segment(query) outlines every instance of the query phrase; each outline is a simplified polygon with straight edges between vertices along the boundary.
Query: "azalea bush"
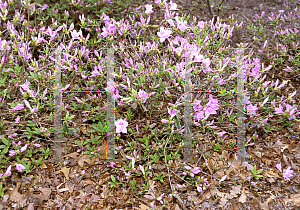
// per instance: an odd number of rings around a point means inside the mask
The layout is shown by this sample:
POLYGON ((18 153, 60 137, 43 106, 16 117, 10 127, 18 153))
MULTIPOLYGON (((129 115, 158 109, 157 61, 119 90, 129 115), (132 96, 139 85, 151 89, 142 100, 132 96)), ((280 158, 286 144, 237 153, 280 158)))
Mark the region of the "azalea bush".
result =
MULTIPOLYGON (((233 30, 244 25, 235 21, 233 15, 229 19, 230 24, 226 24, 219 19, 206 22, 185 16, 178 16, 176 3, 171 2, 163 2, 156 0, 154 4, 140 5, 134 13, 118 21, 102 12, 99 20, 90 18, 84 14, 80 14, 75 23, 67 10, 58 15, 57 8, 49 8, 47 4, 35 3, 28 1, 1 1, 1 37, 0 44, 2 81, 0 85, 0 101, 2 110, 10 114, 4 119, 14 122, 12 128, 4 123, 2 130, 6 132, 18 129, 18 133, 1 135, 1 164, 3 185, 13 172, 26 174, 35 166, 41 165, 48 157, 53 158, 49 151, 50 141, 54 138, 52 125, 55 101, 53 96, 55 73, 55 49, 59 46, 62 50, 61 64, 62 72, 62 91, 83 90, 87 91, 100 90, 104 92, 95 94, 91 92, 84 96, 74 93, 62 95, 63 136, 68 138, 68 153, 76 152, 98 157, 102 155, 100 147, 105 144, 105 121, 107 104, 104 91, 112 90, 116 105, 115 110, 116 148, 114 158, 125 161, 122 169, 116 168, 116 162, 110 162, 111 176, 110 187, 114 189, 121 187, 130 189, 139 199, 146 195, 156 201, 151 204, 153 209, 156 205, 165 206, 166 193, 154 194, 150 188, 150 179, 156 181, 158 186, 166 182, 170 187, 169 196, 182 201, 178 193, 178 188, 187 187, 195 189, 200 196, 213 185, 217 185, 226 180, 227 176, 214 173, 222 167, 230 167, 229 163, 211 166, 208 160, 214 153, 226 149, 235 149, 235 141, 232 145, 235 130, 221 127, 219 121, 233 128, 237 126, 237 116, 235 112, 236 95, 237 65, 240 49, 246 49, 248 44, 242 44, 237 47, 229 45, 233 30), (198 166, 192 167, 185 163, 176 163, 183 158, 184 135, 184 93, 186 61, 191 56, 192 90, 205 90, 205 92, 192 92, 193 130, 192 146, 195 151, 193 158, 198 166), (111 46, 114 51, 114 81, 106 81, 108 59, 104 55, 111 46), (36 13, 40 12, 41 16, 50 11, 48 24, 44 26, 43 19, 38 25, 36 13), (93 129, 73 128, 76 124, 85 125, 93 124, 93 129), (157 172, 159 164, 163 164, 169 173, 157 172), (157 22, 157 11, 162 11, 164 15, 162 21, 157 22), (79 133, 84 137, 81 141, 73 139, 75 133, 79 133), (178 178, 180 182, 175 189, 173 184, 178 178), (23 8, 27 12, 23 13, 19 8, 23 8), (32 122, 25 126, 24 121, 32 122), (125 177, 120 177, 120 170, 125 177)), ((278 129, 267 122, 281 119, 285 126, 290 126, 300 112, 292 99, 296 91, 287 96, 278 94, 278 90, 285 86, 287 82, 264 81, 269 70, 276 67, 275 60, 265 68, 260 59, 251 50, 243 55, 243 72, 245 76, 245 106, 246 112, 243 119, 250 139, 246 140, 248 148, 254 145, 249 140, 255 140, 257 135, 249 131, 255 127, 265 133, 278 129)), ((77 16, 75 9, 84 6, 84 2, 69 1, 73 17, 77 16)), ((292 177, 292 172, 289 168, 282 173, 285 178, 292 177)), ((293 36, 298 37, 298 32, 294 29, 293 36)), ((80 175, 84 176, 86 172, 81 170, 80 175)), ((267 45, 266 40, 263 46, 264 51, 267 45)), ((253 25, 252 31, 258 30, 253 25)), ((296 54, 292 62, 296 62, 296 54)), ((259 177, 258 173, 252 173, 259 177)))

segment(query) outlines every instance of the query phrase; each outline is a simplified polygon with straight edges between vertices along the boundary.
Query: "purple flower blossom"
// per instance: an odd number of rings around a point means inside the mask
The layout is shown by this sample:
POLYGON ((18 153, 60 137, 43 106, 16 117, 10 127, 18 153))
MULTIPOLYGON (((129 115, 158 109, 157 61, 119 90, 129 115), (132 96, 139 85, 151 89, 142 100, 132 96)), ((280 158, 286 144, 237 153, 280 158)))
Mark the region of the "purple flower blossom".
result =
POLYGON ((157 33, 160 38, 160 41, 161 43, 165 41, 166 38, 167 40, 168 36, 169 38, 172 32, 171 30, 166 29, 162 26, 161 28, 160 26, 160 31, 158 32, 157 33))
POLYGON ((85 174, 85 170, 82 170, 81 175, 83 176, 85 174))
POLYGON ((172 0, 170 2, 170 7, 169 9, 170 11, 175 10, 179 10, 177 8, 177 4, 172 2, 172 0))
POLYGON ((115 122, 115 126, 117 127, 116 130, 117 133, 122 133, 120 132, 124 133, 127 133, 127 128, 126 128, 128 125, 128 121, 127 123, 126 119, 124 120, 120 119, 115 122))
POLYGON ((17 153, 16 152, 15 150, 11 150, 10 152, 9 150, 9 156, 13 156, 17 153))
POLYGON ((176 18, 175 18, 177 22, 179 30, 181 30, 183 33, 188 27, 186 25, 186 21, 183 21, 179 20, 179 19, 177 15, 176 18))
POLYGON ((176 112, 174 108, 173 110, 168 107, 167 106, 168 112, 171 116, 171 120, 176 114, 176 112))
POLYGON ((282 167, 281 163, 278 163, 276 166, 276 168, 280 171, 282 171, 282 167))
POLYGON ((160 195, 157 199, 158 202, 159 200, 162 205, 163 203, 162 199, 164 195, 164 193, 160 195))
POLYGON ((146 10, 145 13, 148 14, 152 14, 153 12, 152 8, 153 10, 152 6, 153 8, 153 6, 149 4, 148 4, 146 5, 145 6, 146 10))
POLYGON ((167 123, 169 121, 165 119, 162 119, 161 122, 163 123, 167 123))
POLYGON ((203 192, 202 188, 198 186, 197 189, 197 191, 201 193, 202 192, 203 192))
POLYGON ((20 172, 22 172, 23 168, 24 169, 26 168, 21 164, 16 164, 16 169, 20 172))
POLYGON ((283 177, 288 180, 291 180, 288 178, 294 176, 292 175, 294 171, 289 169, 291 169, 291 167, 290 165, 287 169, 283 170, 283 177))
POLYGON ((192 171, 195 175, 196 174, 200 173, 200 167, 194 167, 196 168, 192 169, 192 171))
POLYGON ((130 172, 126 172, 128 173, 125 172, 126 180, 127 179, 128 179, 130 175, 130 172))
POLYGON ((20 118, 19 114, 15 120, 15 123, 18 124, 20 123, 21 116, 20 118))
POLYGON ((149 96, 148 97, 148 93, 143 90, 140 90, 137 94, 137 98, 141 99, 142 100, 143 98, 143 103, 145 103, 149 96))
POLYGON ((20 151, 22 152, 26 151, 28 144, 27 144, 21 148, 20 151))
POLYGON ((80 30, 77 32, 76 30, 72 30, 74 31, 71 31, 71 35, 73 40, 78 39, 82 37, 82 31, 80 30))
POLYGON ((10 176, 11 174, 11 169, 12 165, 10 165, 7 169, 4 175, 6 176, 10 176))
POLYGON ((227 176, 226 174, 225 176, 223 176, 219 182, 221 182, 225 180, 226 180, 227 176))
POLYGON ((12 111, 15 111, 24 109, 24 105, 23 104, 19 104, 14 108, 12 108, 12 111))
POLYGON ((75 98, 78 103, 83 103, 81 100, 76 97, 75 98))
POLYGON ((30 82, 27 81, 22 85, 19 86, 22 87, 24 91, 29 92, 30 91, 29 86, 30 82))

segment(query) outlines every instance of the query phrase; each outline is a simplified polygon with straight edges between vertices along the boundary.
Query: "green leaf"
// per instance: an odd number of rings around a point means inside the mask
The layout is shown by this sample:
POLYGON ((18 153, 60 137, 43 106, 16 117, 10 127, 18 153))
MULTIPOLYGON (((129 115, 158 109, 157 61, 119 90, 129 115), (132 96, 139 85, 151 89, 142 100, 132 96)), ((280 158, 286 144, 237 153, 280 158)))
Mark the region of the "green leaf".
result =
POLYGON ((8 140, 3 137, 2 140, 2 142, 6 145, 8 145, 9 141, 8 143, 8 140))
POLYGON ((255 174, 256 170, 256 165, 255 165, 252 170, 252 174, 255 174))
POLYGON ((256 171, 256 174, 260 174, 263 170, 264 169, 258 169, 260 170, 256 171))
POLYGON ((112 175, 111 174, 111 179, 115 184, 116 180, 115 177, 112 175))

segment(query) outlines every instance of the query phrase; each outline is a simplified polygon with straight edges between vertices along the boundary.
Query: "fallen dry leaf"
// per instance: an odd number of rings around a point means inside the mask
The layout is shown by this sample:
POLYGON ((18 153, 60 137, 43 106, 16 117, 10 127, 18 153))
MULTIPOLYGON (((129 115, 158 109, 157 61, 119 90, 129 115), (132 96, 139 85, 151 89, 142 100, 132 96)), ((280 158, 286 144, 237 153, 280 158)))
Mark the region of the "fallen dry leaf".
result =
POLYGON ((34 210, 34 203, 30 203, 28 206, 28 210, 34 210))
POLYGON ((18 192, 18 191, 20 187, 21 183, 18 182, 16 185, 15 189, 14 190, 10 192, 10 196, 9 199, 14 202, 21 203, 26 199, 18 192))
POLYGON ((58 174, 61 172, 63 172, 63 173, 65 176, 67 180, 69 180, 69 176, 70 168, 68 168, 64 167, 60 170, 53 173, 58 174))
POLYGON ((89 185, 94 185, 95 183, 89 179, 86 179, 82 180, 82 181, 84 185, 84 186, 89 185))
POLYGON ((64 157, 70 157, 74 159, 76 159, 79 154, 80 153, 74 152, 72 153, 71 153, 67 155, 63 156, 64 157))
POLYGON ((47 201, 48 200, 51 193, 51 189, 49 188, 39 188, 39 190, 43 193, 37 194, 32 194, 31 197, 34 198, 39 199, 39 202, 37 203, 41 204, 45 199, 47 201))
POLYGON ((84 165, 84 162, 87 162, 90 166, 92 162, 92 161, 89 155, 84 155, 81 157, 79 157, 78 165, 81 167, 85 166, 84 165))
POLYGON ((225 204, 226 206, 227 201, 226 196, 227 198, 227 193, 223 193, 218 190, 217 188, 213 188, 212 190, 211 188, 211 193, 212 197, 214 195, 216 195, 220 198, 221 202, 221 203, 222 208, 225 204))
POLYGON ((149 209, 151 208, 146 205, 140 202, 139 203, 139 207, 137 207, 139 208, 135 207, 136 210, 151 210, 149 209))
POLYGON ((267 176, 271 178, 276 177, 278 178, 280 176, 278 174, 271 170, 265 172, 267 176))
POLYGON ((144 197, 150 200, 152 200, 156 198, 155 194, 153 193, 155 192, 154 189, 155 181, 151 180, 149 180, 149 189, 148 193, 145 194, 144 197))
POLYGON ((178 203, 177 205, 176 203, 175 210, 181 210, 179 206, 178 207, 178 203))
POLYGON ((237 197, 237 194, 241 193, 241 189, 242 185, 235 185, 237 186, 233 186, 231 192, 230 190, 230 194, 227 194, 227 199, 229 199, 229 200, 235 197, 237 197))
POLYGON ((245 192, 245 188, 244 190, 243 188, 242 193, 239 199, 239 202, 244 203, 246 202, 247 198, 247 196, 245 192))
POLYGON ((289 202, 291 202, 298 207, 300 206, 300 193, 296 194, 291 194, 290 197, 292 198, 285 198, 283 199, 285 203, 285 205, 289 202))

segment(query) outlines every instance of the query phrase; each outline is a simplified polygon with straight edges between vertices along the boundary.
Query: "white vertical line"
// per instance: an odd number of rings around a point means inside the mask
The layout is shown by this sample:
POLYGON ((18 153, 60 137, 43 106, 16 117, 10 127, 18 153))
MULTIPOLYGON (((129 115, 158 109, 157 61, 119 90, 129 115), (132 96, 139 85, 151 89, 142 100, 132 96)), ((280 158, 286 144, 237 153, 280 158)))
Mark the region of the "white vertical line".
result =
POLYGON ((55 69, 55 85, 54 89, 55 101, 55 107, 54 126, 54 162, 61 162, 62 160, 62 115, 61 106, 62 102, 61 93, 62 93, 61 86, 61 49, 62 48, 58 47, 55 52, 56 54, 56 59, 55 57, 56 62, 55 69))
POLYGON ((237 98, 238 96, 237 105, 237 160, 243 162, 245 161, 245 141, 244 143, 245 137, 245 127, 244 116, 245 110, 244 112, 245 107, 245 103, 244 82, 245 78, 244 71, 244 62, 242 59, 244 56, 244 50, 242 47, 238 52, 237 74, 237 98))
POLYGON ((185 101, 184 108, 184 124, 185 128, 184 139, 184 145, 183 149, 184 153, 184 161, 187 162, 192 162, 192 139, 191 141, 192 133, 192 116, 191 118, 192 113, 191 102, 192 104, 191 90, 192 86, 191 79, 191 72, 192 68, 191 67, 192 54, 191 52, 187 52, 185 68, 186 69, 185 73, 185 77, 184 100, 185 101))
POLYGON ((114 127, 114 123, 115 119, 114 118, 115 100, 113 95, 114 93, 114 85, 115 87, 114 78, 114 63, 113 58, 114 54, 114 50, 113 48, 109 48, 107 52, 107 73, 107 159, 115 161, 115 156, 114 152, 115 148, 114 127))

